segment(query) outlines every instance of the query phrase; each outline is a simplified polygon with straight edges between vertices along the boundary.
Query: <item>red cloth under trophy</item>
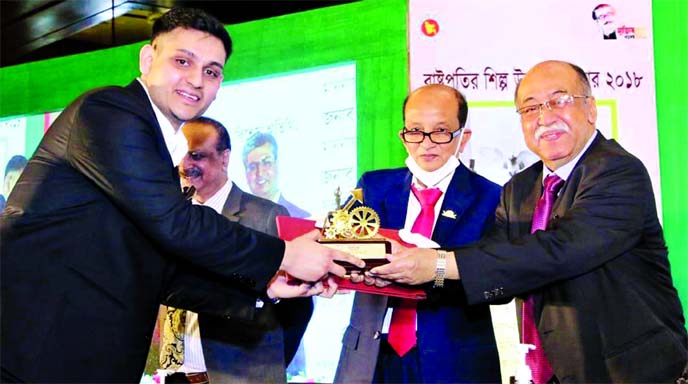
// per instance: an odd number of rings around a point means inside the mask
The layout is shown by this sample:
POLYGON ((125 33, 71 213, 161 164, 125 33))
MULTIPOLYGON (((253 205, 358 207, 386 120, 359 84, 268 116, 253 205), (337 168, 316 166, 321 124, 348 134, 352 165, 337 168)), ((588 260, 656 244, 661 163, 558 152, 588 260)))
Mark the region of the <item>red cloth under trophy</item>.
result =
MULTIPOLYGON (((424 290, 405 285, 393 284, 383 288, 367 285, 363 283, 354 283, 346 278, 337 278, 337 282, 340 289, 352 290, 362 292, 417 300, 426 299, 427 295, 424 290)), ((286 216, 277 216, 277 224, 278 234, 281 239, 289 241, 310 231, 316 228, 316 222, 312 220, 303 219, 286 216)), ((386 238, 394 240, 409 248, 414 246, 404 242, 399 238, 398 231, 389 229, 380 228, 378 234, 386 238)))

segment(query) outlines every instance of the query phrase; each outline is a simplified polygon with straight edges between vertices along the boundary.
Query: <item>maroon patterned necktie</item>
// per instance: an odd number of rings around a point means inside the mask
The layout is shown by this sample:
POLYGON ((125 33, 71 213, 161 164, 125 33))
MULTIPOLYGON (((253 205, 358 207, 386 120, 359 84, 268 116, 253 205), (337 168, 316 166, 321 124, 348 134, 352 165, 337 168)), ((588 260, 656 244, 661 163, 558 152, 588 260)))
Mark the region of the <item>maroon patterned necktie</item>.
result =
MULTIPOLYGON (((535 322, 533 308, 533 297, 529 296, 523 302, 522 325, 522 335, 524 344, 533 344, 536 348, 527 352, 526 359, 526 363, 531 369, 533 382, 536 384, 542 384, 547 382, 554 374, 552 369, 543 351, 540 339, 535 322)), ((534 211, 531 229, 531 233, 541 230, 545 230, 547 225, 556 196, 564 181, 555 174, 551 174, 545 178, 543 191, 542 195, 538 201, 534 211)))
MULTIPOLYGON (((416 345, 416 300, 408 299, 401 299, 400 304, 393 309, 388 338, 388 342, 398 355, 402 357, 416 345)), ((411 230, 412 233, 418 233, 428 238, 431 238, 435 215, 434 208, 443 192, 437 188, 428 188, 421 190, 417 190, 412 184, 411 188, 414 195, 421 205, 421 211, 418 217, 417 217, 411 230)))

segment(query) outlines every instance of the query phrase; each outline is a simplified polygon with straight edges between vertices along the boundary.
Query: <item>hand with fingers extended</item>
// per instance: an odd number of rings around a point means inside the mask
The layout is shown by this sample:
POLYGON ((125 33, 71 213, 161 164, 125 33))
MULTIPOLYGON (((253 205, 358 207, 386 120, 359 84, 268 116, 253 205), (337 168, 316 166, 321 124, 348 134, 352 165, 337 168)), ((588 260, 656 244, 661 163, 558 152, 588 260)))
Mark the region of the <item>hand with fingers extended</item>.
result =
MULTIPOLYGON (((378 276, 370 271, 353 270, 350 274, 350 280, 355 283, 363 283, 370 286, 375 286, 379 288, 383 288, 393 283, 394 281, 387 279, 382 278, 378 276)), ((385 237, 385 240, 390 241, 392 254, 396 254, 400 252, 411 248, 406 247, 396 240, 389 238, 385 237)))
POLYGON ((407 248, 399 245, 396 252, 387 256, 389 263, 371 269, 368 273, 373 278, 391 281, 398 283, 412 285, 417 285, 433 281, 435 277, 437 261, 437 252, 435 249, 413 248, 407 248))
POLYGON ((285 252, 280 269, 301 280, 311 282, 319 282, 327 277, 331 274, 342 277, 346 274, 345 268, 335 263, 335 261, 342 261, 347 262, 361 268, 365 266, 364 261, 348 253, 330 248, 320 244, 316 240, 321 237, 320 232, 315 229, 291 241, 286 241, 285 252))

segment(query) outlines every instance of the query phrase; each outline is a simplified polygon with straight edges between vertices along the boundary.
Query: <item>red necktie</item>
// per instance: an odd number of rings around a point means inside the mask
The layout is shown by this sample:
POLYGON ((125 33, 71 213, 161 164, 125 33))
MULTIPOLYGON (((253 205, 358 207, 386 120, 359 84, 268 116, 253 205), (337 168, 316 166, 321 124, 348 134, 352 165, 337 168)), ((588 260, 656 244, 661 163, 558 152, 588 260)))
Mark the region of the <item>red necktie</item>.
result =
MULTIPOLYGON (((402 299, 399 305, 394 308, 389 330, 388 341, 391 346, 397 353, 400 357, 403 356, 416 345, 416 300, 402 299)), ((434 211, 434 207, 439 198, 442 194, 442 191, 436 188, 428 188, 421 190, 417 190, 412 184, 411 188, 414 195, 421 205, 421 211, 414 223, 411 232, 420 234, 428 238, 431 238, 435 215, 434 211)))
MULTIPOLYGON (((552 369, 543 351, 540 339, 535 322, 533 307, 533 297, 529 296, 523 301, 522 328, 523 343, 535 345, 536 349, 528 351, 526 355, 526 363, 531 369, 533 382, 536 384, 542 384, 547 382, 554 374, 552 369)), ((534 211, 531 229, 531 233, 541 230, 545 230, 547 225, 556 196, 564 181, 555 174, 551 174, 545 178, 543 193, 538 201, 534 211)))

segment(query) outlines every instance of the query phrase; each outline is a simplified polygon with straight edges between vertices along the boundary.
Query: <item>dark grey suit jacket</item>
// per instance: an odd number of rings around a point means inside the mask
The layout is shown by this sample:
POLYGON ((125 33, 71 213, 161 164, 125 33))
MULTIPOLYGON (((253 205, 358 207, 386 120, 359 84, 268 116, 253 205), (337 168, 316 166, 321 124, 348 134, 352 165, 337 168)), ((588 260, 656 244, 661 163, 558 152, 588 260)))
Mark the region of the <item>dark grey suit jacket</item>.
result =
MULTIPOLYGON (((285 367, 295 352, 312 313, 312 298, 307 298, 283 300, 277 304, 266 303, 262 309, 257 311, 254 320, 249 323, 234 318, 230 319, 199 313, 199 321, 204 357, 210 380, 214 382, 253 383, 273 383, 286 381, 285 367), (292 328, 298 324, 297 330, 292 328)), ((222 214, 229 220, 277 237, 276 216, 290 216, 286 208, 270 201, 244 192, 234 184, 223 208, 222 214)), ((262 260, 258 258, 254 261, 259 264, 262 260)))
POLYGON ((650 179, 643 164, 614 141, 605 139, 598 131, 598 136, 576 165, 557 198, 547 230, 529 234, 534 207, 542 189, 542 161, 514 176, 505 186, 496 213, 497 227, 475 247, 457 248, 459 270, 468 300, 472 303, 483 303, 518 295, 535 294, 535 315, 544 350, 560 382, 674 382, 686 364, 688 344, 682 308, 672 281, 662 229, 659 223, 650 179))
MULTIPOLYGON (((144 366, 160 301, 175 272, 183 279, 185 273, 179 263, 186 262, 245 289, 243 303, 231 298, 237 288, 215 286, 222 292, 216 296, 250 317, 255 307, 255 298, 279 268, 284 251, 283 241, 231 222, 207 207, 194 206, 180 194, 179 181, 149 99, 139 82, 133 81, 128 87, 109 87, 91 91, 78 98, 63 111, 45 135, 14 188, 0 221, 1 364, 3 371, 31 382, 139 382, 144 366)), ((232 313, 223 304, 200 300, 178 304, 173 296, 168 304, 197 311, 212 308, 218 314, 232 313)), ((195 279, 197 285, 205 284, 203 279, 195 279)))

